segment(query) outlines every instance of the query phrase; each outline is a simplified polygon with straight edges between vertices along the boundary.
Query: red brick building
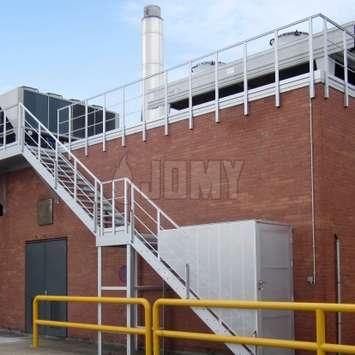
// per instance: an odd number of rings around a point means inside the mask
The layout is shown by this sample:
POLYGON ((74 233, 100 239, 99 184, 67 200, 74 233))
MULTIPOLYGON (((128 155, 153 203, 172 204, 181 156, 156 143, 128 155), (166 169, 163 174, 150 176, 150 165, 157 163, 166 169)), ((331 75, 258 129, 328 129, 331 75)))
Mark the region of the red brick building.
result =
MULTIPOLYGON (((353 53, 348 47, 347 80, 319 66, 318 60, 326 55, 317 51, 318 43, 314 34, 314 59, 318 68, 280 80, 279 85, 280 91, 275 91, 275 79, 272 84, 264 82, 250 89, 247 99, 248 116, 245 115, 245 91, 231 93, 236 96, 235 101, 224 105, 221 85, 219 91, 218 121, 215 109, 216 97, 209 101, 211 105, 200 112, 198 107, 191 117, 188 106, 186 117, 148 122, 129 128, 125 127, 76 139, 62 141, 81 162, 103 182, 127 176, 180 226, 250 219, 270 220, 293 225, 293 253, 294 297, 295 301, 337 302, 337 271, 336 238, 340 241, 341 302, 355 304, 353 271, 355 267, 353 239, 355 202, 355 188, 352 183, 355 177, 355 83, 351 82, 354 68, 353 53), (280 105, 275 105, 275 98, 280 94, 280 105), (314 82, 314 97, 310 92, 314 82)), ((0 328, 26 330, 26 284, 26 247, 35 241, 50 240, 65 240, 67 255, 67 295, 97 295, 97 249, 93 234, 57 191, 49 186, 43 175, 21 156, 21 150, 3 157, 0 190, 0 199, 3 211, 0 220, 0 328), (53 200, 53 221, 42 226, 38 219, 39 201, 53 200)), ((101 290, 104 295, 125 295, 126 245, 102 247, 102 285, 115 285, 123 290, 101 290)), ((143 257, 138 257, 138 273, 139 295, 152 300, 162 296, 176 297, 175 293, 147 263, 143 257)), ((181 329, 205 329, 205 325, 189 310, 179 312, 166 309, 166 326, 181 329)), ((301 340, 314 340, 314 319, 308 314, 295 314, 295 338, 301 340)), ((93 306, 68 304, 68 320, 96 323, 98 310, 93 306)), ((113 306, 103 306, 103 322, 126 324, 125 311, 113 306)), ((355 318, 345 315, 342 321, 342 343, 352 343, 354 339, 355 318)), ((179 348, 208 352, 217 347, 212 344, 180 342, 179 348)), ((339 331, 335 316, 328 316, 327 321, 327 337, 334 342, 339 331)), ((93 337, 92 333, 69 329, 69 336, 93 337)), ((166 346, 175 347, 175 341, 169 340, 166 346)), ((108 335, 107 340, 117 341, 117 337, 108 335)), ((177 101, 169 104, 176 109, 179 105, 177 101)), ((248 77, 249 85, 256 79, 248 77)), ((21 128, 13 125, 16 133, 21 128)), ((191 99, 193 106, 198 105, 191 99)))

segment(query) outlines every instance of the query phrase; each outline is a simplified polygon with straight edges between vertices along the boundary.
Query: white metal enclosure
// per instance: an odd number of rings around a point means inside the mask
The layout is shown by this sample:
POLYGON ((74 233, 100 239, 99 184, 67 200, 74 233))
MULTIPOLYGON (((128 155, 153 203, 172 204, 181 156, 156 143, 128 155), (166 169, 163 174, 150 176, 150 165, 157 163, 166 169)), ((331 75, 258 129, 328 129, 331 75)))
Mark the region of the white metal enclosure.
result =
MULTIPOLYGON (((161 232, 158 239, 158 251, 161 258, 165 260, 184 278, 188 267, 190 287, 202 298, 211 299, 256 300, 275 301, 293 301, 292 250, 292 237, 291 226, 278 223, 252 220, 200 225, 184 227, 179 230, 166 230, 161 232)), ((274 311, 230 310, 216 309, 215 312, 239 335, 251 336, 256 335, 264 337, 288 339, 294 339, 293 313, 286 311, 274 311)), ((256 350, 257 354, 270 355, 293 354, 293 350, 264 348, 256 350)))

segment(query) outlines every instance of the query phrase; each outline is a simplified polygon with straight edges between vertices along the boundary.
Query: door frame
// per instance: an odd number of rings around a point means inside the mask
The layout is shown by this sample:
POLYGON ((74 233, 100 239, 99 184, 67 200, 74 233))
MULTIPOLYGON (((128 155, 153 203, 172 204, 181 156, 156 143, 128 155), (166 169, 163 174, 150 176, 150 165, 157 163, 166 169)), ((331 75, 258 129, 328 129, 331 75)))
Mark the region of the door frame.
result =
MULTIPOLYGON (((27 250, 26 252, 27 245, 32 244, 44 242, 59 241, 65 241, 66 245, 66 273, 65 277, 66 281, 66 292, 68 295, 68 238, 65 236, 66 237, 49 238, 30 240, 26 240, 24 244, 24 252, 25 256, 24 261, 25 259, 24 268, 24 275, 25 281, 24 285, 25 289, 24 296, 24 306, 25 304, 24 311, 24 329, 25 333, 29 333, 27 327, 28 322, 28 318, 27 313, 31 314, 31 312, 27 312, 27 302, 28 290, 27 285, 28 287, 27 272, 27 250)), ((65 331, 65 337, 69 336, 68 335, 68 330, 67 328, 63 328, 65 331)), ((68 319, 68 307, 66 307, 66 319, 68 319)))

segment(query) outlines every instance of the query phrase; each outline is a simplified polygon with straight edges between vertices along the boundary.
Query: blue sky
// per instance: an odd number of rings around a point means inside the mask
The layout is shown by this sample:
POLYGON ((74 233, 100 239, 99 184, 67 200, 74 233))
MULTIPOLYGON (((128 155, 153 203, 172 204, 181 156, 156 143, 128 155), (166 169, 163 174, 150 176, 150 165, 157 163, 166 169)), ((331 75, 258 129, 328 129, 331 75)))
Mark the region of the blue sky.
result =
MULTIPOLYGON (((9 1, 1 0, 1 19, 0 92, 22 85, 34 86, 43 91, 57 92, 71 98, 84 98, 139 78, 140 72, 140 22, 143 6, 152 2, 142 0, 66 0, 56 1, 34 0, 17 0, 9 1)), ((321 11, 339 23, 355 20, 355 0, 300 0, 296 1, 256 0, 243 1, 239 0, 158 0, 153 2, 161 6, 165 22, 166 44, 166 64, 170 66, 241 40, 245 38, 321 11)))

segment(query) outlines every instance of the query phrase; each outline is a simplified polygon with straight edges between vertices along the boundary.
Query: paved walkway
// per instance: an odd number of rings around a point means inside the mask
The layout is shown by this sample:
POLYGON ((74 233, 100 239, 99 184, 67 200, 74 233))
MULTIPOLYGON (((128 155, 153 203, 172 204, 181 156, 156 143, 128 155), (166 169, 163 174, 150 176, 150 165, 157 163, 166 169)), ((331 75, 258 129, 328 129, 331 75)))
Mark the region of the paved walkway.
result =
MULTIPOLYGON (((96 344, 85 343, 73 340, 58 339, 52 338, 40 338, 40 348, 35 350, 32 347, 32 337, 28 335, 24 335, 15 333, 0 332, 0 355, 19 355, 36 354, 59 355, 97 355, 97 349, 96 344)), ((112 348, 110 349, 105 349, 104 354, 107 355, 124 355, 126 351, 112 348)))

